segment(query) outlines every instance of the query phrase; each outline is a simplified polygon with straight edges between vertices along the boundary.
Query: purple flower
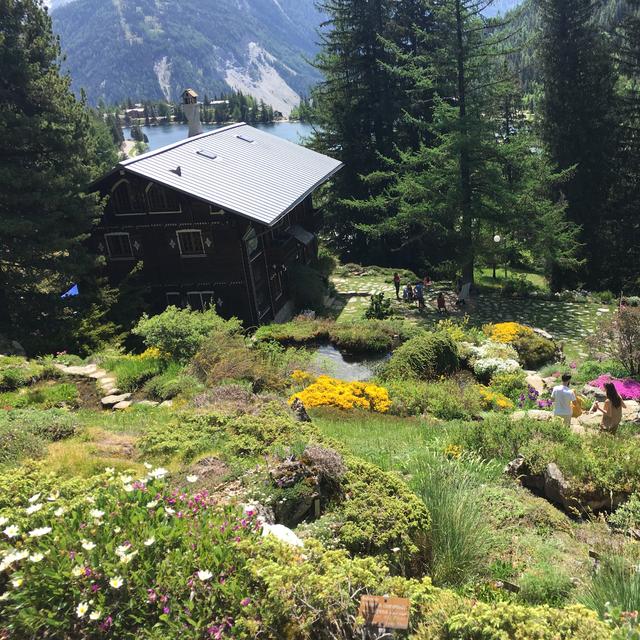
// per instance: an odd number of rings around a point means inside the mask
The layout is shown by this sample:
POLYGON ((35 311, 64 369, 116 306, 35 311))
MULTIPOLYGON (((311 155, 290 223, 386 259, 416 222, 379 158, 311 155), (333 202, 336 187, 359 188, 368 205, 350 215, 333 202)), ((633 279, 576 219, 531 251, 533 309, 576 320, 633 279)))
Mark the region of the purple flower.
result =
POLYGON ((164 614, 168 615, 170 612, 170 608, 166 606, 163 609, 163 614, 164 614))
POLYGON ((108 616, 99 626, 100 630, 104 632, 108 631, 112 625, 113 624, 113 620, 111 616, 108 616))
POLYGON ((251 600, 249 597, 245 597, 245 598, 241 600, 240 604, 244 607, 248 606, 251 602, 251 600))

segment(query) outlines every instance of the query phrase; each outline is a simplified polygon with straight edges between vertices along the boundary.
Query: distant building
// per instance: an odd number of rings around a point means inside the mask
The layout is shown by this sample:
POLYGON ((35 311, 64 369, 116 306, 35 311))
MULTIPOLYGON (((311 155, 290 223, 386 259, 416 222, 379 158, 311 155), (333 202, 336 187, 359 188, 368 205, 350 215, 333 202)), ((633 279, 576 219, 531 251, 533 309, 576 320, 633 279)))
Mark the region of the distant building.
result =
MULTIPOLYGON (((111 283, 118 286, 139 261, 143 263, 142 275, 149 287, 152 306, 158 311, 171 304, 199 309, 213 305, 224 317, 238 316, 248 325, 255 325, 286 317, 292 311, 287 274, 298 264, 309 263, 317 254, 316 232, 319 221, 312 200, 313 192, 343 166, 338 161, 241 123, 204 133, 120 163, 107 175, 95 183, 94 189, 108 198, 106 210, 92 237, 93 248, 107 259, 107 275, 111 283)), ((190 117, 200 120, 196 108, 190 117)))

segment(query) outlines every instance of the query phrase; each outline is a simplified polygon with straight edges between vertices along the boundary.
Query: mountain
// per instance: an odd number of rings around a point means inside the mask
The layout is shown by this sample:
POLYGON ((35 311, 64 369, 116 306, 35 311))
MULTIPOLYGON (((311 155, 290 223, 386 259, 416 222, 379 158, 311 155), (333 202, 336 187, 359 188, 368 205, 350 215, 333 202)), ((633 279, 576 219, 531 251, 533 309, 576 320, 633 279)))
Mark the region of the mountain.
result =
POLYGON ((201 96, 207 93, 212 96, 231 88, 249 93, 286 114, 320 77, 308 61, 317 51, 317 29, 322 19, 312 0, 71 0, 54 0, 52 15, 54 30, 60 37, 63 51, 66 56, 65 67, 71 73, 75 90, 83 88, 92 104, 101 99, 108 103, 134 98, 176 100, 186 87, 193 87, 201 96))
POLYGON ((490 6, 483 10, 483 14, 489 17, 493 17, 499 14, 503 15, 519 6, 524 0, 495 0, 490 6))

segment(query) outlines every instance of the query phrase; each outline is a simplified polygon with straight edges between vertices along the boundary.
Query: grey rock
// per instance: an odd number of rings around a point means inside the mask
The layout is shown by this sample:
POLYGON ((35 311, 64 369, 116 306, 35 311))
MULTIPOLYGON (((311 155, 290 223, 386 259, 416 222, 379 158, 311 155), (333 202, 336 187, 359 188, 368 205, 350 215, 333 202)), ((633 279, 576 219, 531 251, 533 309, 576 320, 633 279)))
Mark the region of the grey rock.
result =
POLYGON ((167 400, 160 403, 159 407, 164 408, 171 408, 173 405, 173 401, 171 400, 167 400))
POLYGON ((1 334, 0 335, 0 355, 13 356, 17 356, 26 357, 26 353, 24 349, 20 343, 16 340, 12 340, 1 334))
POLYGON ((105 407, 112 407, 117 404, 121 402, 128 401, 131 397, 131 393, 127 393, 119 395, 112 395, 101 398, 101 404, 105 407))
POLYGON ((133 404, 132 402, 127 400, 128 401, 123 401, 116 403, 113 407, 114 410, 123 410, 128 408, 133 404))

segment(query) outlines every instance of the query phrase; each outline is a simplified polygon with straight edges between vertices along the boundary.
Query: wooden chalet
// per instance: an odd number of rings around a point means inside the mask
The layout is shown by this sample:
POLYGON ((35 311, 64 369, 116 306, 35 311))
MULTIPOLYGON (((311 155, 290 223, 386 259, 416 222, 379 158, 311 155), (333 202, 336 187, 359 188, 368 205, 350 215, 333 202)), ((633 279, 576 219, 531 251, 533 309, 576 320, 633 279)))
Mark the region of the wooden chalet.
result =
POLYGON ((316 232, 320 221, 313 203, 313 192, 341 168, 341 162, 244 124, 236 124, 191 137, 179 142, 119 163, 114 170, 94 184, 94 189, 107 198, 106 210, 91 239, 95 250, 105 257, 108 277, 113 286, 121 283, 138 264, 142 263, 142 278, 149 288, 153 310, 160 311, 168 305, 198 309, 213 306, 224 317, 238 316, 249 326, 287 318, 293 310, 286 277, 296 265, 309 263, 317 254, 316 232))

